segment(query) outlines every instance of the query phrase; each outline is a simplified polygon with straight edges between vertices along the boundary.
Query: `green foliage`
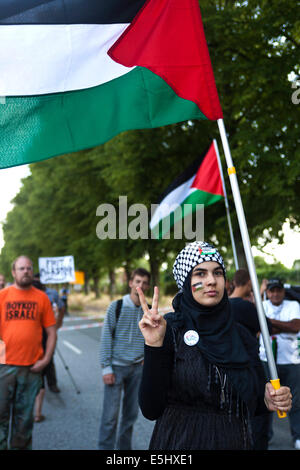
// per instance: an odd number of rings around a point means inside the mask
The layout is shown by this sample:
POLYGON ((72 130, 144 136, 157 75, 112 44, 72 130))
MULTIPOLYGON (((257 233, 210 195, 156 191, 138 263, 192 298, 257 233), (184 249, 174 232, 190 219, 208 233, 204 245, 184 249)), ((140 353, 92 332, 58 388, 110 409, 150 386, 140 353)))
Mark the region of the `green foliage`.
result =
POLYGON ((277 278, 281 279, 285 283, 289 283, 293 284, 296 280, 296 273, 293 269, 289 269, 285 267, 282 263, 278 262, 272 264, 268 264, 262 257, 256 257, 254 258, 256 270, 259 281, 262 281, 262 279, 268 279, 277 278))
MULTIPOLYGON (((292 72, 299 77, 299 35, 299 23, 295 22, 296 7, 293 1, 250 1, 244 2, 219 2, 201 1, 204 23, 215 74, 233 159, 235 163, 246 216, 253 242, 261 235, 265 228, 270 232, 265 241, 277 235, 285 218, 289 218, 292 226, 299 224, 300 192, 299 107, 292 103, 291 97, 292 93, 291 83, 288 78, 292 72)), ((234 229, 238 228, 234 219, 234 229)))
MULTIPOLYGON (((87 277, 96 279, 122 265, 128 273, 147 254, 149 258, 148 265, 153 275, 153 283, 162 282, 162 286, 172 290, 174 285, 171 274, 172 265, 177 252, 183 247, 185 240, 99 240, 96 235, 96 226, 100 219, 96 215, 97 207, 104 202, 118 208, 119 196, 127 196, 129 204, 145 204, 149 209, 169 184, 210 145, 213 138, 217 139, 223 164, 234 232, 240 259, 244 258, 243 251, 223 154, 216 123, 205 121, 191 121, 151 130, 140 130, 123 133, 100 147, 63 156, 31 165, 31 174, 24 182, 4 225, 5 246, 1 252, 0 269, 8 275, 12 259, 23 252, 33 258, 36 268, 38 256, 75 255, 76 269, 85 271, 87 277), (167 262, 167 269, 161 273, 160 268, 163 262, 167 262)), ((288 218, 292 227, 299 225, 300 209, 300 186, 299 105, 292 104, 291 72, 296 77, 300 75, 299 66, 300 23, 296 19, 296 5, 290 0, 267 0, 239 2, 200 0, 202 17, 229 140, 230 147, 237 174, 252 245, 262 236, 265 243, 275 237, 282 241, 280 232, 283 222, 288 218)), ((232 267, 232 253, 224 204, 219 202, 205 209, 205 239, 213 241, 223 253, 228 265, 232 267)), ((285 272, 281 265, 262 266, 257 258, 258 276, 267 277, 276 272, 285 272)))

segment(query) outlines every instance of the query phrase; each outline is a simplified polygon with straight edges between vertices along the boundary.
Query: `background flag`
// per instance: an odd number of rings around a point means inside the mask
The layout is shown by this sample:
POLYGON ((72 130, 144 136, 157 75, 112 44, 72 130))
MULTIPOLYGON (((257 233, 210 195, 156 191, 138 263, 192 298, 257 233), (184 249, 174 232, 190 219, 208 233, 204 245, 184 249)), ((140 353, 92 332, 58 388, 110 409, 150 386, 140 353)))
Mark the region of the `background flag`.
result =
POLYGON ((190 119, 219 119, 222 115, 205 38, 197 0, 11 0, 1 0, 0 22, 0 164, 2 168, 28 163, 99 145, 125 130, 157 127, 190 119))
POLYGON ((158 200, 159 205, 155 211, 150 222, 150 228, 156 238, 162 238, 169 230, 177 222, 187 215, 197 210, 197 204, 202 204, 206 206, 213 204, 224 197, 224 193, 216 151, 214 144, 213 142, 208 150, 190 166, 177 178, 172 182, 158 200), (184 205, 189 205, 187 206, 184 210, 184 205))

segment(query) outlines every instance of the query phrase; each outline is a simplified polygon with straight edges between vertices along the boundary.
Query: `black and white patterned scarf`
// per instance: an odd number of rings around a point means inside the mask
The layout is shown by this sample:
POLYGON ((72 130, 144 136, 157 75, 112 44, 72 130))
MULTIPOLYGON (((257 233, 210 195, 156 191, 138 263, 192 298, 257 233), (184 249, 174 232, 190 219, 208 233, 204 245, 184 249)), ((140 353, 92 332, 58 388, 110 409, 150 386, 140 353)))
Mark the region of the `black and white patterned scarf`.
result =
POLYGON ((183 249, 180 252, 177 256, 173 268, 173 275, 179 289, 182 289, 186 278, 189 273, 194 267, 203 262, 212 261, 216 262, 220 264, 223 270, 225 278, 226 271, 223 259, 219 252, 210 244, 206 242, 196 241, 189 244, 183 249))

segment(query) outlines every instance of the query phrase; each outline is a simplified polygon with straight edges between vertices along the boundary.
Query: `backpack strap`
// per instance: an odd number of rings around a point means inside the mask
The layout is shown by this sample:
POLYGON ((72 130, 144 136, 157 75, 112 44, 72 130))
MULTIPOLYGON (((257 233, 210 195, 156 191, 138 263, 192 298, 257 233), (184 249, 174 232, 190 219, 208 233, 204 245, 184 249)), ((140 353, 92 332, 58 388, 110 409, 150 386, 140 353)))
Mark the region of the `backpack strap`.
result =
MULTIPOLYGON (((114 340, 116 326, 119 318, 122 307, 122 305, 123 299, 121 298, 122 299, 118 299, 116 305, 116 309, 115 313, 116 317, 115 327, 113 331, 112 332, 112 337, 114 340)), ((149 303, 148 306, 150 310, 152 307, 149 303)))
POLYGON ((112 338, 114 338, 115 334, 116 325, 118 321, 120 314, 122 306, 123 299, 121 298, 122 299, 118 299, 116 305, 116 309, 115 313, 116 317, 115 327, 113 331, 112 332, 112 338))

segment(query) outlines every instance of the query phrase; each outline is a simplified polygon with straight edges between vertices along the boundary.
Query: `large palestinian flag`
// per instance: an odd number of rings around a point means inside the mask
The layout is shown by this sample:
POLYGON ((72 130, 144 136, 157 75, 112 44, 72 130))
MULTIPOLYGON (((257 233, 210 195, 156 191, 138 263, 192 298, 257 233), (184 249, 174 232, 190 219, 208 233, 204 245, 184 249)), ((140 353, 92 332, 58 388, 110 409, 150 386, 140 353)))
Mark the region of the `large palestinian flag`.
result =
POLYGON ((207 151, 170 184, 164 192, 159 198, 157 203, 158 205, 150 222, 150 228, 152 232, 152 238, 163 238, 169 232, 170 228, 189 214, 197 211, 197 205, 209 206, 224 198, 224 192, 219 165, 217 157, 217 151, 213 142, 207 151))
POLYGON ((223 117, 221 111, 197 0, 1 0, 0 22, 0 168, 42 160, 53 156, 99 145, 125 130, 157 127, 190 119, 217 119, 223 117))

